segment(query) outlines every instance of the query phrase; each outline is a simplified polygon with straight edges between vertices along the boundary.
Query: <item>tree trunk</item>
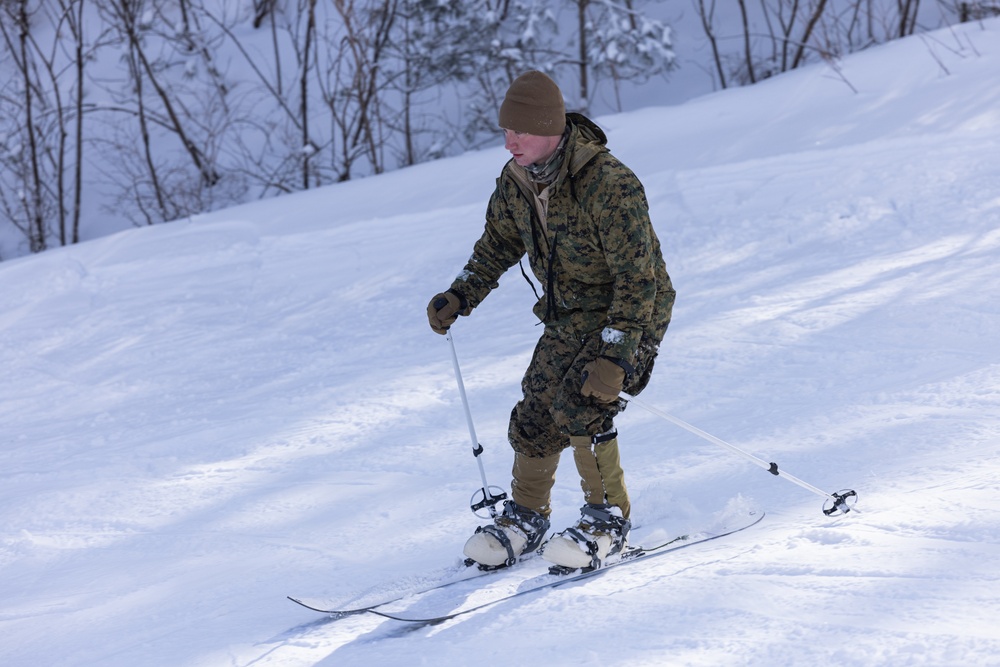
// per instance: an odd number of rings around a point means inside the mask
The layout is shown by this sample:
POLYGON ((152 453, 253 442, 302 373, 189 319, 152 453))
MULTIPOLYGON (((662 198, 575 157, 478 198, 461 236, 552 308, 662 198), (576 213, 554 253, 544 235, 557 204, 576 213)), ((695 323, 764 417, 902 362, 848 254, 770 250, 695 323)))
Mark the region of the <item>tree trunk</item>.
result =
POLYGON ((589 4, 589 0, 577 0, 578 12, 579 61, 580 93, 580 104, 586 107, 589 99, 588 78, 587 34, 586 27, 586 11, 589 4))
POLYGON ((827 0, 820 0, 807 25, 797 49, 796 53, 791 66, 792 69, 796 69, 804 57, 804 52, 813 31, 824 11, 827 0))

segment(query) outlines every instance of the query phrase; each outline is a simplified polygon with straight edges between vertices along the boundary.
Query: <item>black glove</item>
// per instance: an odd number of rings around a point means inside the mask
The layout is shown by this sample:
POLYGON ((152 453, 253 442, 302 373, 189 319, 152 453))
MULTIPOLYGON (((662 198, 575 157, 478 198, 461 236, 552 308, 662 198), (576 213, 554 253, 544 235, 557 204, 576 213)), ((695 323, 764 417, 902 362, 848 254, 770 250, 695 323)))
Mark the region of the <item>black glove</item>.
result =
POLYGON ((464 296, 451 290, 433 296, 427 308, 429 323, 433 331, 439 334, 444 335, 452 324, 457 320, 458 315, 468 316, 472 310, 464 296))

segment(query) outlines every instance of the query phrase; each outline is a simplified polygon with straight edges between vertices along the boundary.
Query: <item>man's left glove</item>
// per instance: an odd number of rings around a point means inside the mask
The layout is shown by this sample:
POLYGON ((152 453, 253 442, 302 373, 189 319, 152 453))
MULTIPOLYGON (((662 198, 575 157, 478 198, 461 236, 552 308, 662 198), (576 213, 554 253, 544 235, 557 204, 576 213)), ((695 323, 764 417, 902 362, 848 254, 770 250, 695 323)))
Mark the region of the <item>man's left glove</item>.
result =
POLYGON ((464 296, 452 290, 435 295, 428 304, 427 311, 430 326, 434 332, 445 336, 450 326, 457 320, 458 315, 468 316, 472 310, 464 296))
POLYGON ((604 403, 611 403, 618 399, 626 378, 626 370, 615 360, 603 356, 597 358, 585 365, 582 373, 583 381, 581 392, 584 396, 592 396, 598 401, 604 403))

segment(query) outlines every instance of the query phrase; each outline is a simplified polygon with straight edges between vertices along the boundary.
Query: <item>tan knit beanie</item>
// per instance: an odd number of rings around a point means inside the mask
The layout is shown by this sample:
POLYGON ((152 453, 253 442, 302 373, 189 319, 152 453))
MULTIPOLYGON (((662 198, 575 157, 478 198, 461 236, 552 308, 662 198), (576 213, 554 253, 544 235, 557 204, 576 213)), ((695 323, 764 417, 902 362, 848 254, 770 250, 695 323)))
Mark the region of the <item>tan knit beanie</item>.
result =
POLYGON ((557 136, 563 133, 565 126, 565 109, 563 97, 558 86, 550 77, 539 71, 529 71, 516 78, 508 89, 499 111, 499 125, 503 129, 541 136, 557 136))

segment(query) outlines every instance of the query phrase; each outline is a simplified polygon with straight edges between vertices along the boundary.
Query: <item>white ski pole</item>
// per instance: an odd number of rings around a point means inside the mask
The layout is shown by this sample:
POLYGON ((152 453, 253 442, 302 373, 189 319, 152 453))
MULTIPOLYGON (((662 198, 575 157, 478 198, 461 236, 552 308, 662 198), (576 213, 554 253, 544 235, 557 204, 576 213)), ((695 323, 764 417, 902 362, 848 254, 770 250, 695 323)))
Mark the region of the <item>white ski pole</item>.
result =
POLYGON ((830 494, 778 468, 777 463, 765 461, 743 450, 672 415, 657 409, 625 392, 621 392, 620 396, 626 400, 642 407, 648 411, 708 441, 723 447, 761 467, 776 476, 780 476, 805 489, 827 499, 823 509, 824 515, 833 516, 850 512, 857 500, 857 493, 851 489, 846 489, 836 493, 830 494))
POLYGON ((470 501, 470 506, 473 512, 479 516, 479 510, 487 507, 491 518, 497 517, 496 504, 507 498, 506 493, 498 487, 492 487, 488 484, 483 463, 480 457, 484 450, 477 437, 470 408, 465 389, 454 341, 450 329, 445 336, 450 344, 453 365, 459 392, 462 400, 466 416, 473 453, 478 465, 482 483, 482 488, 474 493, 470 501), (500 493, 494 494, 494 490, 500 493))

